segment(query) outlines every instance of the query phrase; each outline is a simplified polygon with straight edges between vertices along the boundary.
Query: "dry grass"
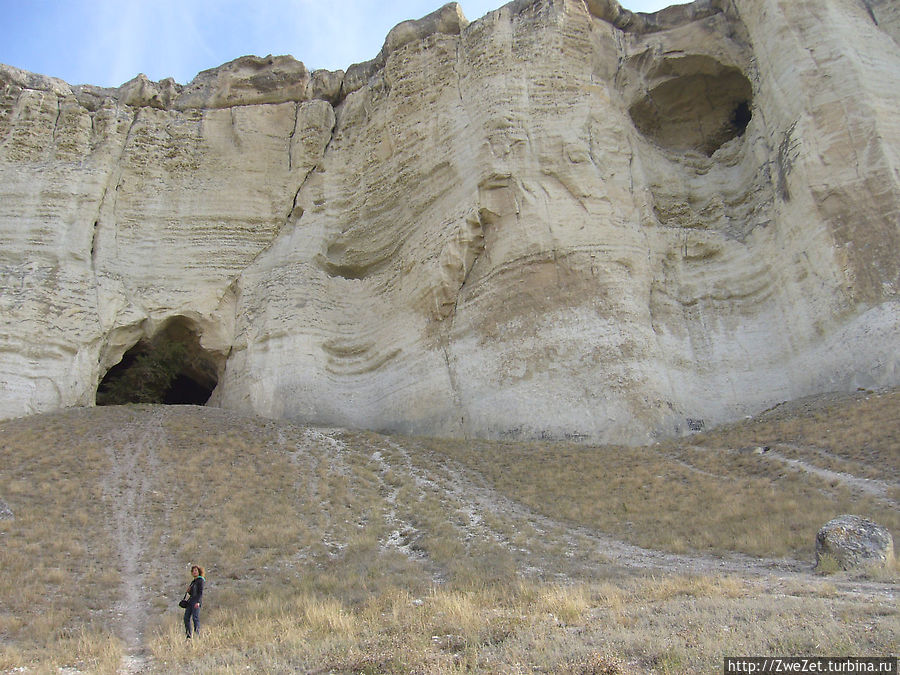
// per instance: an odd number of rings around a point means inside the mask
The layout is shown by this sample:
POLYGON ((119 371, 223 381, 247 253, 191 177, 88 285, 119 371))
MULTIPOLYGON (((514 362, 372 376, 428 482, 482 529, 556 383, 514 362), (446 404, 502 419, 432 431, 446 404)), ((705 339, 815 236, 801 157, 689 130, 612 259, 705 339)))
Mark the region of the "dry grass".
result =
POLYGON ((835 395, 809 398, 783 404, 753 419, 718 429, 707 437, 713 443, 739 447, 768 445, 787 450, 794 446, 799 457, 813 459, 824 467, 839 471, 846 471, 857 476, 896 482, 900 477, 900 393, 893 391, 877 392, 861 391, 851 395, 835 395))
POLYGON ((99 477, 105 473, 103 452, 94 442, 84 442, 75 453, 66 451, 71 436, 90 436, 93 430, 87 415, 79 411, 69 416, 50 416, 35 418, 27 425, 6 425, 0 435, 0 495, 15 513, 15 520, 0 521, 0 643, 12 646, 0 652, 0 669, 20 667, 39 654, 62 666, 72 662, 92 664, 100 672, 108 672, 108 663, 120 660, 121 646, 106 628, 112 597, 118 590, 109 569, 112 553, 105 528, 107 512, 99 477))
POLYGON ((208 409, 135 406, 72 411, 0 423, 0 496, 16 516, 0 522, 0 670, 116 672, 125 654, 144 655, 152 672, 232 672, 453 673, 463 672, 676 673, 717 671, 725 654, 771 653, 888 654, 898 652, 898 612, 888 593, 896 590, 897 573, 772 576, 692 570, 688 561, 679 573, 625 569, 613 552, 598 550, 594 537, 604 534, 657 549, 800 556, 812 566, 812 540, 819 525, 841 510, 864 514, 897 530, 897 514, 878 499, 745 450, 758 444, 787 444, 806 462, 827 456, 845 471, 868 468, 892 452, 891 394, 872 396, 838 425, 835 412, 826 416, 832 445, 806 443, 816 425, 799 412, 774 411, 755 426, 751 422, 651 448, 598 448, 387 438, 372 434, 319 430, 208 409), (208 587, 200 639, 185 643, 176 602, 187 583, 190 562, 206 564, 208 587), (850 442, 849 426, 867 425, 869 412, 879 420, 866 452, 839 449, 850 442))
POLYGON ((175 627, 162 630, 153 643, 156 662, 173 671, 219 672, 265 662, 268 672, 345 672, 366 673, 547 672, 561 673, 628 672, 708 672, 717 670, 724 655, 747 653, 833 654, 890 653, 896 649, 896 611, 888 603, 872 606, 834 601, 828 598, 766 595, 744 585, 707 578, 678 578, 674 580, 636 579, 620 587, 585 585, 571 587, 522 585, 513 590, 470 592, 436 589, 418 600, 398 589, 374 596, 359 606, 326 603, 311 617, 290 605, 302 601, 272 603, 252 603, 239 615, 217 614, 215 630, 198 643, 186 645, 175 627))
POLYGON ((900 533, 900 511, 890 502, 830 477, 811 473, 774 458, 774 453, 754 451, 766 446, 814 466, 893 483, 893 490, 886 490, 888 500, 896 496, 900 465, 900 393, 866 394, 828 405, 794 407, 794 413, 770 413, 761 419, 646 448, 452 441, 427 439, 417 441, 426 452, 450 458, 462 468, 476 473, 501 493, 549 517, 615 534, 641 546, 680 553, 692 551, 733 551, 759 556, 792 556, 809 560, 817 528, 835 516, 846 512, 864 515, 900 533))

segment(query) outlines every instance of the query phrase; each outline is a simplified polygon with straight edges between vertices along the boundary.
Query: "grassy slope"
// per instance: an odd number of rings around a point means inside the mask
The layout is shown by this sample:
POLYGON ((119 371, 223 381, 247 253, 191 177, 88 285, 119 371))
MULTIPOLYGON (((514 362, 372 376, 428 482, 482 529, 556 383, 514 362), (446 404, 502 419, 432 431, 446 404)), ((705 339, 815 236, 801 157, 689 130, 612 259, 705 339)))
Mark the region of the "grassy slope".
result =
POLYGON ((137 406, 75 410, 0 423, 0 497, 16 515, 0 525, 0 670, 114 672, 124 664, 135 670, 219 672, 250 668, 278 672, 570 672, 707 672, 718 669, 725 654, 896 654, 900 617, 893 601, 895 571, 864 578, 810 574, 817 527, 841 512, 860 513, 900 533, 900 393, 890 392, 802 401, 730 427, 649 448, 460 442, 316 429, 204 408, 137 406), (191 562, 206 564, 209 586, 203 640, 184 645, 176 606, 191 562))

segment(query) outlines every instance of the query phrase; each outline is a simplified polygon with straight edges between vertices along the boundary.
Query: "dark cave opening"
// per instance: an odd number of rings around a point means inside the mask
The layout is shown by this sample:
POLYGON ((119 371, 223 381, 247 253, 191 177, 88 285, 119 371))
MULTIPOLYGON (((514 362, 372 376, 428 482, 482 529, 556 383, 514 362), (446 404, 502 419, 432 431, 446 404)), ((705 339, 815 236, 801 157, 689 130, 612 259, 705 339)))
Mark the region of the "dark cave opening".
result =
POLYGON ((163 403, 170 405, 195 405, 204 406, 208 401, 214 388, 210 388, 198 382, 186 375, 183 374, 176 377, 171 383, 165 394, 163 403))
POLYGON ((184 316, 169 320, 153 337, 141 340, 125 353, 119 363, 110 368, 98 386, 96 400, 97 405, 117 405, 133 403, 145 403, 175 405, 206 405, 218 382, 218 372, 217 361, 213 354, 203 349, 194 326, 184 316))
POLYGON ((731 115, 731 123, 735 131, 737 136, 742 136, 744 133, 752 118, 752 113, 749 102, 745 100, 738 103, 731 115))
POLYGON ((662 148, 680 153, 693 152, 712 156, 722 145, 735 138, 743 136, 752 118, 753 95, 752 84, 739 68, 723 64, 710 57, 694 55, 675 59, 664 59, 655 70, 658 83, 648 90, 629 107, 629 113, 637 129, 650 140, 662 148))

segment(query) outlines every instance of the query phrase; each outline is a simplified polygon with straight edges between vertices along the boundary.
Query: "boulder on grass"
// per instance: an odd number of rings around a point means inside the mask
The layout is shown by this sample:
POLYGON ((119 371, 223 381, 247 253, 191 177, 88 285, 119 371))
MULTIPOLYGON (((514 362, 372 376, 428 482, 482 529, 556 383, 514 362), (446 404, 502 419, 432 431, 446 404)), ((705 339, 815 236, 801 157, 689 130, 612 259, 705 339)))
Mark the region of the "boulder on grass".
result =
POLYGON ((870 520, 854 515, 841 515, 825 524, 818 532, 816 538, 816 568, 821 569, 827 565, 835 565, 843 571, 864 568, 883 567, 893 564, 894 558, 893 537, 887 529, 870 520))
POLYGON ((0 498, 0 520, 14 519, 14 516, 11 510, 5 502, 0 498))

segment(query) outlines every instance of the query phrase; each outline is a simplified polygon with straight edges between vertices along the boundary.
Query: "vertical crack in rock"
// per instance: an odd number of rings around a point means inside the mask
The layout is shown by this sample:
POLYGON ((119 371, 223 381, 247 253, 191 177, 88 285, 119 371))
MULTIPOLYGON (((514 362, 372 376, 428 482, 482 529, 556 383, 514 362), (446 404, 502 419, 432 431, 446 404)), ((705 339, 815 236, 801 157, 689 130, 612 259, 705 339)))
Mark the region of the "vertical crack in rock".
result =
POLYGON ((459 431, 463 434, 464 438, 468 439, 467 429, 465 419, 465 415, 459 382, 456 373, 452 360, 450 345, 459 301, 460 292, 458 294, 448 321, 446 330, 441 333, 440 345, 443 353, 447 370, 453 404, 458 416, 459 426, 459 431))
POLYGON ((484 219, 481 210, 465 215, 454 233, 442 248, 438 258, 438 282, 434 290, 434 302, 435 318, 440 321, 456 313, 460 295, 474 265, 484 250, 484 219))
POLYGON ((62 97, 57 95, 57 113, 55 118, 54 123, 52 134, 52 146, 55 152, 58 144, 58 138, 57 138, 59 126, 60 119, 62 114, 62 97))
MULTIPOLYGON (((299 118, 299 114, 300 102, 296 102, 294 108, 294 122, 288 140, 288 170, 290 173, 293 169, 293 152, 294 138, 299 118)), ((295 197, 294 203, 296 207, 296 195, 295 197)))
MULTIPOLYGON (((655 306, 654 294, 658 294, 657 286, 665 287, 665 279, 660 279, 657 285, 657 269, 653 262, 653 249, 650 242, 649 235, 646 230, 641 230, 646 245, 648 270, 654 270, 650 277, 647 296, 649 321, 652 334, 656 347, 656 353, 663 353, 664 349, 659 329, 659 320, 655 311, 655 306)), ((678 400, 677 391, 670 371, 666 370, 663 372, 667 388, 666 394, 670 407, 672 401, 678 400)), ((685 231, 685 248, 687 234, 685 231)))
POLYGON ((237 106, 229 106, 230 125, 232 140, 236 148, 240 149, 243 145, 238 132, 237 127, 235 114, 237 106))
MULTIPOLYGON (((612 78, 611 83, 614 88, 621 90, 623 85, 622 80, 626 71, 624 68, 627 60, 624 34, 620 31, 614 31, 613 34, 616 50, 616 71, 612 78)), ((634 171, 635 151, 631 134, 625 136, 629 146, 629 178, 630 194, 635 195, 635 180, 634 171)), ((590 148, 591 158, 595 166, 601 167, 594 154, 593 127, 591 124, 590 129, 591 136, 590 143, 590 148)))
POLYGON ((871 0, 861 0, 862 3, 873 22, 877 26, 879 26, 879 23, 873 9, 871 5, 871 0))
POLYGON ((103 215, 106 208, 107 200, 111 186, 115 184, 112 209, 114 220, 122 174, 122 163, 125 157, 129 143, 138 120, 140 108, 135 108, 133 112, 132 118, 116 160, 111 169, 100 199, 95 219, 90 254, 92 272, 96 280, 97 271, 96 266, 99 253, 100 230, 103 224, 103 215))
POLYGON ((91 267, 95 277, 96 277, 97 252, 99 233, 99 220, 94 220, 93 227, 91 245, 90 253, 91 267))
POLYGON ((627 60, 624 34, 620 31, 613 31, 612 35, 613 37, 616 49, 616 71, 612 78, 612 83, 617 89, 621 90, 623 84, 622 79, 625 74, 625 65, 627 60))
POLYGON ((440 345, 445 361, 454 407, 459 415, 460 432, 467 437, 464 409, 460 386, 454 367, 450 346, 459 305, 463 291, 477 262, 485 250, 485 227, 490 220, 486 217, 487 209, 480 208, 475 212, 471 213, 464 218, 456 233, 444 247, 439 257, 439 269, 442 279, 435 291, 435 317, 439 322, 448 319, 445 330, 441 331, 440 345))
MULTIPOLYGON (((329 128, 328 137, 315 161, 310 161, 310 167, 304 175, 298 187, 294 192, 290 207, 281 226, 266 246, 261 249, 245 267, 246 269, 251 267, 269 251, 286 231, 292 222, 297 222, 303 216, 303 210, 299 205, 300 196, 314 172, 321 167, 338 130, 337 116, 334 115, 329 128)), ((299 102, 295 109, 295 120, 293 128, 288 138, 288 147, 289 165, 293 168, 292 150, 296 133, 297 124, 299 120, 299 107, 303 102, 299 102)), ((234 279, 237 280, 243 272, 239 272, 234 279)))
POLYGON ((791 200, 791 196, 787 180, 787 178, 791 172, 793 163, 799 154, 798 147, 800 142, 792 140, 792 137, 797 124, 796 120, 784 134, 776 159, 778 173, 777 190, 783 201, 787 202, 791 200))
POLYGON ((465 415, 459 384, 454 367, 451 361, 450 344, 450 336, 452 332, 454 316, 450 320, 447 332, 443 334, 440 342, 446 365, 448 374, 454 408, 458 416, 459 430, 468 441, 468 433, 466 424, 465 415))
MULTIPOLYGON (((115 222, 115 214, 118 198, 118 192, 122 175, 122 166, 130 140, 137 122, 140 109, 132 109, 132 117, 117 158, 111 168, 99 202, 93 225, 90 253, 90 272, 94 279, 93 290, 94 307, 97 314, 97 323, 102 324, 101 318, 102 314, 101 285, 98 276, 99 249, 104 210, 111 185, 115 184, 112 209, 113 217, 113 237, 117 239, 117 226, 115 222)), ((92 113, 92 131, 94 117, 92 113)))
MULTIPOLYGON (((435 319, 440 322, 449 319, 440 334, 439 344, 444 358, 453 406, 457 417, 456 422, 463 437, 469 438, 462 395, 451 351, 451 343, 455 321, 463 291, 477 262, 484 251, 484 228, 486 224, 483 214, 484 209, 479 209, 465 217, 456 234, 444 247, 439 256, 439 273, 442 277, 435 291, 435 319), (445 277, 444 272, 449 273, 450 278, 445 277)), ((471 118, 463 91, 462 57, 462 32, 460 31, 456 44, 455 60, 453 64, 459 105, 462 114, 471 122, 471 118)))
MULTIPOLYGON (((297 208, 300 195, 312 175, 317 169, 321 167, 333 141, 336 135, 338 124, 337 116, 335 114, 329 130, 329 136, 322 149, 316 161, 311 163, 311 167, 306 173, 295 193, 292 202, 292 206, 285 223, 285 227, 297 208)), ((290 156, 299 113, 299 103, 298 109, 295 115, 295 122, 294 129, 290 135, 289 154, 290 156)), ((334 111, 332 106, 332 113, 334 111)))
POLYGON ((453 66, 456 77, 457 92, 459 97, 460 104, 464 104, 464 99, 462 90, 461 59, 462 36, 460 35, 457 40, 456 49, 456 58, 453 66))

